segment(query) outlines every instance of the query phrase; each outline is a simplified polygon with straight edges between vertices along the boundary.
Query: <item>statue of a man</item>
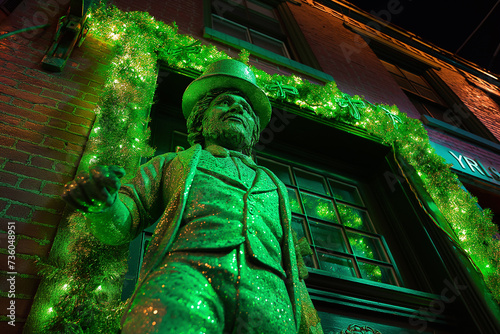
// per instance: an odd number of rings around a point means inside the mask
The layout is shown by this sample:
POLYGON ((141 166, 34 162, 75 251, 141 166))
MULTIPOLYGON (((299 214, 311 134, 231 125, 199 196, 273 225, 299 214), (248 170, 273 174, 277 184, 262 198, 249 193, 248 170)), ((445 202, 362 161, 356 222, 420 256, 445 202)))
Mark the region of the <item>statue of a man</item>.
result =
POLYGON ((117 245, 132 241, 145 227, 158 223, 144 259, 139 280, 128 311, 124 316, 122 333, 299 333, 322 333, 316 313, 304 309, 312 306, 298 271, 294 240, 291 230, 291 217, 286 188, 280 180, 268 169, 256 165, 247 154, 258 140, 260 132, 270 120, 271 107, 266 95, 256 84, 255 76, 246 65, 235 60, 222 60, 212 64, 204 74, 190 84, 183 95, 183 112, 187 120, 188 140, 192 146, 184 151, 157 156, 142 166, 130 184, 119 184, 124 171, 116 166, 98 167, 68 184, 63 197, 70 203, 86 213, 88 225, 94 235, 106 244, 117 245))

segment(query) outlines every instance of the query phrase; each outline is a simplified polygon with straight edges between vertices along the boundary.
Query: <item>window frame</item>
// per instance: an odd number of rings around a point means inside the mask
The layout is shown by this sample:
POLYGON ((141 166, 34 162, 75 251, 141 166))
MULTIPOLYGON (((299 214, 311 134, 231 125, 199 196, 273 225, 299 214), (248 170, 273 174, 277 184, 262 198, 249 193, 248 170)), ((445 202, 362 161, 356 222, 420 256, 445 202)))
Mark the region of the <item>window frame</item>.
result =
POLYGON ((211 16, 212 14, 211 6, 212 0, 204 0, 203 5, 204 26, 203 37, 239 49, 244 49, 250 52, 254 56, 289 68, 296 71, 307 75, 322 82, 327 82, 334 81, 332 76, 322 71, 322 68, 294 17, 287 2, 268 0, 261 1, 274 7, 286 36, 286 43, 289 53, 298 60, 290 59, 260 47, 218 31, 213 29, 211 16))
POLYGON ((292 211, 292 218, 297 217, 302 220, 304 234, 313 251, 312 260, 314 267, 307 267, 321 275, 343 278, 345 276, 340 276, 322 269, 319 263, 319 253, 329 254, 340 258, 351 259, 354 272, 353 279, 367 280, 373 282, 377 282, 362 277, 359 263, 365 263, 390 268, 393 274, 394 283, 379 283, 383 284, 391 284, 398 287, 403 285, 401 275, 383 234, 378 231, 377 224, 374 220, 372 213, 375 209, 369 205, 370 201, 366 201, 365 197, 368 196, 364 190, 368 187, 361 181, 334 172, 331 168, 328 170, 322 167, 308 165, 298 159, 293 161, 281 159, 275 155, 259 152, 254 155, 257 159, 258 166, 260 159, 269 160, 276 163, 288 166, 292 184, 285 184, 287 188, 296 192, 299 206, 301 206, 301 213, 292 211), (345 252, 328 249, 316 244, 311 227, 312 222, 341 229, 345 248, 345 252), (348 237, 348 233, 356 233, 379 239, 384 253, 386 257, 386 261, 357 255, 348 237), (325 220, 319 217, 312 217, 304 209, 304 195, 311 195, 326 199, 332 202, 336 218, 335 222, 325 220), (349 226, 342 222, 342 217, 337 209, 339 204, 363 211, 367 213, 370 221, 368 230, 359 229, 349 226), (296 174, 296 170, 303 171, 320 175, 325 179, 327 194, 321 194, 310 189, 305 188, 299 184, 296 174), (355 188, 358 193, 362 203, 356 203, 336 198, 333 194, 329 180, 342 183, 355 188))

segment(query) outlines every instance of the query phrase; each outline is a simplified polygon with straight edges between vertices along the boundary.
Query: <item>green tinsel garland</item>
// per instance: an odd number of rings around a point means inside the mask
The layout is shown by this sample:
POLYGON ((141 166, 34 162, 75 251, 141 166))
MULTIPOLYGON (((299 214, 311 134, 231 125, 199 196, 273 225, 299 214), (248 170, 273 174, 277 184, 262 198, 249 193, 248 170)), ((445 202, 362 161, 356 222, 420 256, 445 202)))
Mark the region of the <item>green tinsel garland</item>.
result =
MULTIPOLYGON (((97 112, 98 118, 91 135, 88 149, 79 168, 83 170, 95 164, 117 164, 125 167, 130 176, 135 170, 140 157, 149 156, 153 153, 147 144, 149 134, 146 128, 148 121, 148 113, 155 87, 157 60, 163 60, 172 68, 202 72, 209 63, 229 57, 211 45, 202 45, 192 37, 178 34, 176 25, 158 21, 145 12, 124 12, 114 7, 101 6, 91 12, 88 18, 91 27, 90 34, 115 46, 115 56, 110 64, 104 91, 97 112)), ((500 302, 500 242, 492 238, 497 230, 491 219, 491 213, 487 210, 481 211, 477 206, 477 200, 463 190, 457 177, 441 157, 434 153, 425 130, 419 120, 409 118, 394 106, 374 105, 357 96, 349 97, 350 103, 345 102, 346 97, 332 81, 323 86, 317 86, 295 76, 270 75, 261 70, 254 68, 259 86, 269 88, 266 92, 270 98, 281 99, 316 113, 320 117, 330 118, 359 127, 381 138, 412 165, 420 176, 427 190, 456 233, 457 241, 481 271, 494 298, 500 302), (277 85, 294 88, 285 93, 277 85), (356 103, 356 114, 350 105, 356 103)), ((45 329, 51 323, 65 324, 70 319, 78 325, 78 313, 82 322, 97 318, 88 314, 93 308, 77 300, 87 298, 96 301, 95 291, 103 285, 94 286, 100 282, 114 282, 115 286, 106 289, 121 289, 119 277, 126 268, 122 258, 112 259, 114 248, 100 245, 86 231, 82 219, 76 215, 70 226, 72 233, 79 235, 71 240, 69 254, 72 258, 71 265, 80 268, 88 266, 87 271, 74 273, 72 291, 64 289, 70 270, 67 266, 55 266, 50 270, 46 270, 46 274, 54 286, 52 300, 65 300, 53 306, 47 304, 45 309, 39 307, 34 315, 45 329), (47 306, 54 311, 52 318, 47 315, 47 306), (76 313, 75 305, 80 305, 81 311, 76 313)), ((99 310, 106 319, 99 330, 81 332, 96 333, 111 333, 118 328, 117 320, 123 307, 104 298, 105 302, 99 310)), ((242 51, 240 60, 247 63, 249 58, 248 52, 242 51)))

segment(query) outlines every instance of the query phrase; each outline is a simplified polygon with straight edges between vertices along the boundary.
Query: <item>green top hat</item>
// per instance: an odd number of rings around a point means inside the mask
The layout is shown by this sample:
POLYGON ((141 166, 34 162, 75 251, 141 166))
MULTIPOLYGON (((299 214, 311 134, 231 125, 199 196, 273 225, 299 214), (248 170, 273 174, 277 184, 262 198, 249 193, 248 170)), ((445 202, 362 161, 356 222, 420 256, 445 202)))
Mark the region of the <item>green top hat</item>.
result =
POLYGON ((256 79, 254 73, 243 63, 239 61, 231 59, 225 59, 210 64, 204 73, 187 87, 183 95, 182 102, 182 108, 184 116, 187 119, 197 101, 204 97, 210 90, 225 88, 239 90, 246 96, 255 113, 259 116, 260 120, 261 130, 265 128, 270 120, 271 114, 271 105, 266 95, 256 84, 256 79))

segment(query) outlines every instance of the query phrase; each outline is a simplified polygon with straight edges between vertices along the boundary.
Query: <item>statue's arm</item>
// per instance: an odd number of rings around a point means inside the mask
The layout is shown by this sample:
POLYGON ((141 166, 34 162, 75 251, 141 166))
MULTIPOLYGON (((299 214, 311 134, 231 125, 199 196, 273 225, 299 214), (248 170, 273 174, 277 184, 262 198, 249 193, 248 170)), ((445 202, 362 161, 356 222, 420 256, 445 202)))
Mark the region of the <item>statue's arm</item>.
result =
POLYGON ((166 161, 173 159, 172 155, 158 156, 140 167, 135 177, 128 183, 122 186, 120 179, 126 174, 122 168, 115 166, 99 166, 92 169, 87 173, 83 173, 67 184, 62 195, 63 199, 85 215, 87 225, 93 235, 105 244, 118 245, 131 241, 141 231, 149 225, 153 224, 162 212, 162 197, 161 190, 163 186, 163 169, 166 161))

